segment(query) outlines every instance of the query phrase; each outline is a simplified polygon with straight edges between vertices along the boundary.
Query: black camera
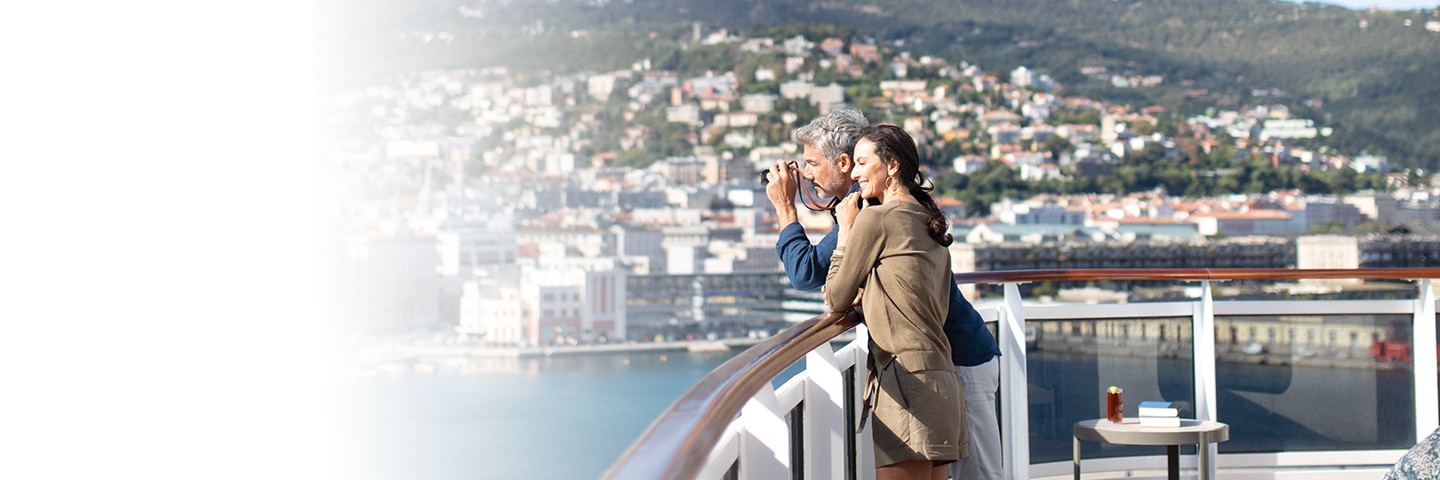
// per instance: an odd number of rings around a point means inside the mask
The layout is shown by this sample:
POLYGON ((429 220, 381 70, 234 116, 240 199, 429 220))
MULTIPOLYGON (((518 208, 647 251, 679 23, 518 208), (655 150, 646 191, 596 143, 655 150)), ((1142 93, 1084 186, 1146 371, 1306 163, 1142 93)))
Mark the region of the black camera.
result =
MULTIPOLYGON (((761 185, 768 185, 770 182, 769 173, 769 169, 765 169, 758 172, 759 178, 761 185)), ((790 169, 792 176, 798 178, 799 173, 798 166, 792 162, 787 162, 786 166, 790 169)))

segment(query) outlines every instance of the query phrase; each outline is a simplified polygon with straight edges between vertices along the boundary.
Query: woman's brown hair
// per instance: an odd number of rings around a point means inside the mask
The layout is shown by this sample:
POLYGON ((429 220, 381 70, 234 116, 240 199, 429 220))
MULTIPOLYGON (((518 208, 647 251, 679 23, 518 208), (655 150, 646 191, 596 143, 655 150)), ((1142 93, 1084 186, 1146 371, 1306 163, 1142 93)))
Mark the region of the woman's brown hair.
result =
POLYGON ((949 225, 945 216, 929 193, 934 188, 926 182, 924 171, 920 171, 917 146, 912 137, 901 128, 890 124, 870 125, 860 132, 860 138, 871 141, 875 146, 875 154, 884 162, 897 162, 899 169, 896 178, 929 213, 927 228, 929 235, 943 246, 948 246, 954 241, 949 232, 949 225))

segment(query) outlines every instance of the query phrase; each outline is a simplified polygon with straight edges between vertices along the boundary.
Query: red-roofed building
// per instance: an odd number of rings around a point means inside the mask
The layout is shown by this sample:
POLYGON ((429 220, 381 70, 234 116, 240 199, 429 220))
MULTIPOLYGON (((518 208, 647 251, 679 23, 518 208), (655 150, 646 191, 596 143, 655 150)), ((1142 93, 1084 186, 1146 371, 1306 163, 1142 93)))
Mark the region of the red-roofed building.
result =
POLYGON ((948 220, 953 224, 957 221, 966 217, 967 215, 965 202, 956 199, 945 197, 936 197, 936 202, 941 211, 946 215, 948 220))

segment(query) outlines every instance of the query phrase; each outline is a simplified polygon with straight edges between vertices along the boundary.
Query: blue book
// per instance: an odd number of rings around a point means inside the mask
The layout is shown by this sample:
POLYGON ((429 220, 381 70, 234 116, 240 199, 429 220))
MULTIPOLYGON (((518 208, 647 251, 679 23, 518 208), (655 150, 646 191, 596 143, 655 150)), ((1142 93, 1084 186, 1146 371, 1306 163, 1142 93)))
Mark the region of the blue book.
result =
POLYGON ((1178 417, 1178 407, 1174 402, 1164 401, 1142 401, 1138 407, 1138 415, 1141 417, 1178 417))

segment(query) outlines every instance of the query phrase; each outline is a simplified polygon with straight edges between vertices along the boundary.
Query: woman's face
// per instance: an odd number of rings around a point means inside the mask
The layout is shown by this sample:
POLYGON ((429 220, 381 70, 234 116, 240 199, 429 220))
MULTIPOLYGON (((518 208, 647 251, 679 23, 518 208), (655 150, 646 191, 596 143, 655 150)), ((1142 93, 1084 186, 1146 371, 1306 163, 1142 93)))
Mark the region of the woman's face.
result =
POLYGON ((851 171, 851 179, 858 184, 861 197, 866 199, 877 198, 883 203, 885 199, 887 179, 891 174, 891 165, 878 157, 875 151, 875 145, 871 140, 863 138, 856 144, 854 152, 854 166, 851 171))

